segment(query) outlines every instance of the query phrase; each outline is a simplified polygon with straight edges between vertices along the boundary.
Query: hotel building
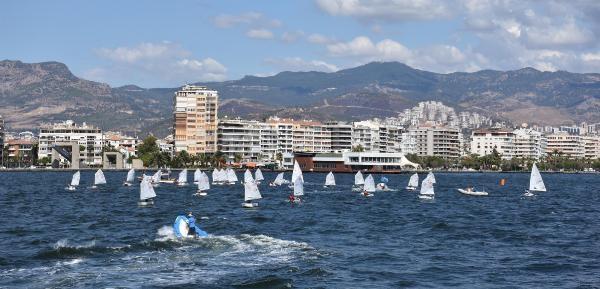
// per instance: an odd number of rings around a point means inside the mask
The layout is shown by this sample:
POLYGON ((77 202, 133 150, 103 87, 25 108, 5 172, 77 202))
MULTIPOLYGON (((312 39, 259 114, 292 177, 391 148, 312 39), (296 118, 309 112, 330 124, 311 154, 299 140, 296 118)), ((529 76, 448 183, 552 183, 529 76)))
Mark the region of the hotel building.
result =
POLYGON ((470 152, 481 156, 490 155, 495 149, 502 157, 502 159, 510 159, 513 157, 514 149, 514 133, 511 131, 503 129, 484 129, 482 130, 477 130, 472 132, 472 137, 470 147, 470 152))
POLYGON ((555 151, 559 152, 566 156, 570 158, 584 158, 584 146, 579 135, 572 135, 568 133, 563 131, 558 133, 547 135, 547 142, 546 153, 552 153, 555 151))
POLYGON ((213 153, 217 151, 218 97, 218 92, 203 86, 186 85, 175 93, 174 102, 174 144, 175 152, 187 151, 190 154, 195 155, 201 153, 213 153))

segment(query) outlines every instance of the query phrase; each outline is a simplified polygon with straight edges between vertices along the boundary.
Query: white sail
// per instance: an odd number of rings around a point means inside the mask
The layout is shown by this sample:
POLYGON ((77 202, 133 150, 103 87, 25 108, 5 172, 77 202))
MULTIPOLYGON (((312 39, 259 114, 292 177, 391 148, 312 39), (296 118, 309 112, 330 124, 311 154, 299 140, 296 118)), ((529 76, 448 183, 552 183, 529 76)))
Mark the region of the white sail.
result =
POLYGON ((200 169, 196 169, 194 173, 194 181, 195 183, 199 182, 201 175, 202 177, 202 171, 201 173, 200 169))
POLYGON ((247 169, 244 174, 244 183, 253 182, 254 180, 254 179, 251 172, 247 169))
POLYGON ((530 178, 530 182, 529 189, 531 191, 540 191, 545 192, 546 188, 540 173, 535 163, 534 163, 532 167, 530 178))
POLYGON ((420 194, 423 195, 434 195, 434 189, 433 185, 435 182, 435 178, 432 173, 428 173, 430 174, 422 181, 421 186, 420 194))
POLYGON ((80 173, 78 170, 77 172, 73 174, 72 178, 71 183, 70 185, 74 187, 79 186, 80 180, 80 173))
POLYGON ((257 168, 257 169, 255 173, 255 179, 256 181, 260 181, 264 180, 264 178, 261 170, 259 169, 261 168, 257 168))
POLYGON ((147 176, 144 175, 142 181, 140 185, 140 200, 144 200, 156 197, 156 194, 151 184, 151 177, 147 176))
POLYGON ((294 196, 302 196, 304 193, 303 180, 301 176, 300 176, 295 180, 294 185, 294 196))
POLYGON ((418 187, 419 177, 417 173, 416 173, 411 176, 409 181, 408 186, 411 187, 415 188, 418 187))
POLYGON ((94 185, 106 184, 106 180, 104 175, 101 169, 99 169, 95 174, 94 185))
POLYGON ((252 182, 245 182, 244 186, 245 188, 245 201, 261 199, 262 198, 258 188, 255 182, 251 181, 252 182))
POLYGON ((432 183, 435 184, 436 182, 436 180, 434 174, 431 172, 429 172, 427 176, 427 178, 430 178, 432 183))
POLYGON ((187 178, 188 172, 186 168, 179 173, 177 183, 182 184, 187 183, 187 178))
POLYGON ((212 176, 213 182, 219 182, 219 170, 218 170, 215 168, 212 173, 212 176))
POLYGON ((220 169, 222 170, 219 170, 218 178, 219 182, 227 182, 228 178, 227 173, 225 169, 220 169))
POLYGON ((126 182, 132 184, 135 180, 135 171, 134 169, 130 169, 127 174, 126 182))
POLYGON ((232 169, 228 169, 227 172, 227 182, 232 183, 234 183, 238 181, 237 175, 236 175, 234 170, 232 169))
POLYGON ((329 172, 326 177, 325 184, 325 186, 335 186, 336 184, 334 174, 331 172, 329 172))
POLYGON ((358 171, 355 176, 355 180, 354 184, 357 185, 364 185, 365 181, 361 172, 359 171, 358 171))
POLYGON ((159 169, 151 178, 152 183, 158 184, 160 182, 162 174, 162 171, 159 169))
POLYGON ((375 192, 376 190, 374 179, 370 173, 364 181, 364 190, 370 193, 375 192))
POLYGON ((282 172, 278 174, 273 182, 276 185, 282 185, 284 182, 284 173, 282 172))
POLYGON ((292 182, 296 182, 295 181, 299 176, 304 182, 302 172, 300 167, 297 161, 295 161, 292 175, 292 182))
POLYGON ((206 173, 201 173, 200 177, 199 175, 198 186, 198 190, 201 191, 205 191, 210 189, 210 185, 208 175, 204 174, 206 173))

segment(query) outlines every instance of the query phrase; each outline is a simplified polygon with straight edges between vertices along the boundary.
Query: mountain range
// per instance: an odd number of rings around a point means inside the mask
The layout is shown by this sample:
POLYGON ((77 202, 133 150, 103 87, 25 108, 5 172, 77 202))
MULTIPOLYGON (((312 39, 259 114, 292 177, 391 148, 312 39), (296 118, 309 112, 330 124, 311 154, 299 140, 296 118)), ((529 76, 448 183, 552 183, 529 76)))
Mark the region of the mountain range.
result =
MULTIPOLYGON (((572 124, 584 121, 600 123, 600 73, 543 72, 530 68, 508 71, 483 70, 471 73, 461 72, 442 74, 415 69, 397 62, 373 62, 368 64, 331 73, 319 72, 282 72, 269 77, 246 76, 241 79, 221 82, 197 83, 220 91, 220 116, 262 119, 272 115, 321 120, 339 119, 350 120, 395 116, 404 109, 412 107, 421 101, 433 100, 440 101, 460 111, 475 111, 497 119, 518 123, 525 122, 546 125, 572 124)), ((133 85, 118 87, 79 78, 72 74, 66 65, 58 62, 28 63, 5 60, 0 62, 0 113, 9 127, 14 130, 34 129, 41 123, 72 119, 79 122, 85 121, 108 130, 118 130, 133 134, 144 134, 150 132, 163 136, 169 133, 172 121, 172 109, 173 95, 177 88, 143 88, 133 85)))

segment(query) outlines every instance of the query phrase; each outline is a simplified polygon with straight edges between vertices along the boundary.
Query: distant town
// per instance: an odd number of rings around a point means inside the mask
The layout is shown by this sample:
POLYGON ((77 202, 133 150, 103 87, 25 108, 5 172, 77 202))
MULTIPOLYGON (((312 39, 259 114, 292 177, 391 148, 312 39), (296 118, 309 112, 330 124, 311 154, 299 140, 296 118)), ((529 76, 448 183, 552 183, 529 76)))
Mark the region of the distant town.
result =
POLYGON ((266 167, 276 169, 289 169, 296 158, 304 171, 348 171, 365 170, 375 172, 399 172, 415 165, 423 169, 438 168, 453 170, 495 170, 514 171, 527 170, 536 161, 544 171, 600 171, 600 123, 553 127, 499 122, 481 114, 470 112, 458 112, 440 102, 421 102, 411 109, 407 109, 395 117, 352 122, 330 121, 324 122, 273 117, 263 120, 250 120, 218 116, 219 92, 203 86, 186 85, 175 93, 173 133, 162 140, 151 136, 141 139, 118 132, 106 131, 89 124, 67 121, 41 125, 37 131, 7 131, 0 115, 0 169, 23 168, 86 168, 203 167, 225 166, 240 167, 266 167))

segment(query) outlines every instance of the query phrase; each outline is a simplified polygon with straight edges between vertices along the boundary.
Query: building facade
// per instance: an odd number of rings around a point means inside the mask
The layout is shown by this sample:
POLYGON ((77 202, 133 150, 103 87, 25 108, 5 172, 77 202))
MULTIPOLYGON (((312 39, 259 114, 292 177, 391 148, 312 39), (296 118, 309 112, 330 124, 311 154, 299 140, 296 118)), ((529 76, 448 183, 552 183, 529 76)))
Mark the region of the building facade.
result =
POLYGON ((538 160, 544 157, 546 153, 547 141, 545 135, 538 131, 532 129, 526 128, 521 128, 513 131, 513 157, 518 158, 533 159, 538 160))
POLYGON ((514 149, 514 135, 512 131, 503 129, 485 129, 481 130, 477 130, 472 132, 470 148, 470 152, 481 156, 490 155, 495 149, 502 157, 502 159, 510 159, 513 157, 514 149))
POLYGON ((412 135, 415 139, 415 153, 420 156, 438 156, 444 158, 456 158, 460 157, 460 133, 459 129, 450 127, 426 126, 409 129, 409 135, 412 135))
POLYGON ((5 134, 4 121, 3 117, 0 114, 0 167, 3 167, 4 161, 3 157, 4 153, 3 154, 5 134))
POLYGON ((202 153, 213 153, 217 151, 218 100, 218 92, 203 86, 186 85, 175 93, 174 102, 174 144, 175 152, 187 151, 190 154, 194 155, 202 153))
POLYGON ((572 135, 564 131, 562 132, 547 135, 547 143, 546 152, 547 154, 551 153, 558 152, 570 158, 583 158, 585 154, 583 142, 581 140, 581 136, 577 135, 572 135))
POLYGON ((39 147, 38 158, 48 157, 52 157, 52 150, 55 144, 74 143, 79 144, 80 150, 79 158, 85 165, 96 166, 102 164, 102 152, 104 141, 101 129, 84 123, 80 125, 75 124, 71 119, 61 123, 42 125, 39 135, 39 147))

